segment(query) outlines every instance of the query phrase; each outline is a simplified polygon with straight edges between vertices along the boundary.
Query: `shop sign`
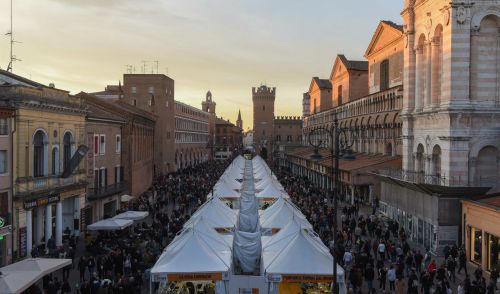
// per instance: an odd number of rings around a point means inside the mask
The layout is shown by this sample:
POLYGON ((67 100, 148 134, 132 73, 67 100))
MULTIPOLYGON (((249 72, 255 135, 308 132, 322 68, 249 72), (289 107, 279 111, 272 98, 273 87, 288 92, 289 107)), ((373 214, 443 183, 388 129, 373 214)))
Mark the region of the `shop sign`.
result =
POLYGON ((278 283, 282 282, 282 276, 279 274, 268 274, 267 277, 267 281, 270 282, 278 283))
POLYGON ((321 283, 330 282, 334 279, 332 275, 307 275, 293 274, 291 275, 282 275, 282 282, 292 282, 290 283, 299 282, 306 282, 321 283))
POLYGON ((50 204, 56 203, 60 201, 60 196, 58 195, 52 195, 54 196, 49 196, 36 199, 28 200, 24 201, 24 209, 30 209, 50 204))
POLYGON ((222 280, 222 274, 220 273, 187 273, 183 274, 168 274, 167 279, 168 277, 168 281, 200 281, 204 280, 213 281, 218 281, 222 280))

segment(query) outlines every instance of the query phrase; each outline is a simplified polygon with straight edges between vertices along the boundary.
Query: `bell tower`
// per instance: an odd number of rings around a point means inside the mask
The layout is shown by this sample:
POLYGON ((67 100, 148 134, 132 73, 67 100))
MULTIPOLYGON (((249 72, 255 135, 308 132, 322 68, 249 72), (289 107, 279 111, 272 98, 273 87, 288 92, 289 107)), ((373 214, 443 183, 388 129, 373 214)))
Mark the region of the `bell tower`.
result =
POLYGON ((202 110, 206 112, 208 112, 212 114, 215 114, 216 104, 213 100, 212 102, 212 95, 210 91, 208 91, 206 95, 206 97, 205 101, 202 102, 202 110))

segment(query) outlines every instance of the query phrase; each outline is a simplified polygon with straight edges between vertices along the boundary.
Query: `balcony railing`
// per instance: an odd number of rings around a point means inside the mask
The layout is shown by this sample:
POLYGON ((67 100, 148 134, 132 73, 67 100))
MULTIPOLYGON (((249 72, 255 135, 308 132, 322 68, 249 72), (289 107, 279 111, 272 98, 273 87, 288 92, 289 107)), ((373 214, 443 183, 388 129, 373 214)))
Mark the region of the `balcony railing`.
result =
POLYGON ((418 172, 402 170, 380 170, 375 173, 382 176, 390 177, 399 180, 416 184, 423 184, 443 186, 458 187, 492 187, 496 186, 496 177, 490 177, 482 176, 476 177, 471 183, 467 176, 461 176, 447 177, 443 175, 430 174, 426 174, 423 172, 418 172))
POLYGON ((125 191, 127 188, 127 183, 125 181, 113 184, 102 187, 93 188, 89 188, 87 194, 89 200, 94 200, 109 196, 125 191))
POLYGON ((27 193, 41 191, 62 187, 81 182, 84 178, 84 174, 80 172, 74 174, 67 178, 61 178, 60 175, 51 175, 40 177, 25 177, 17 178, 15 183, 14 190, 14 194, 17 196, 22 196, 27 193))

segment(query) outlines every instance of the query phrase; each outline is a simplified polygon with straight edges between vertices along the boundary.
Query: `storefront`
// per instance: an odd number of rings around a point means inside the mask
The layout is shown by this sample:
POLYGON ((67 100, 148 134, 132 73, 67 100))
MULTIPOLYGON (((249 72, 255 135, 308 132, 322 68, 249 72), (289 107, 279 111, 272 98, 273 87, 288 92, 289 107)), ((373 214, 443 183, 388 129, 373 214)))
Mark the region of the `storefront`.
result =
POLYGON ((465 242, 468 261, 473 264, 482 266, 486 271, 490 271, 494 268, 500 271, 500 196, 498 196, 475 201, 465 199, 462 203, 462 216, 464 227, 465 242))
POLYGON ((43 196, 41 195, 35 198, 26 199, 21 203, 16 201, 17 213, 16 219, 19 219, 19 229, 16 247, 19 257, 29 256, 33 246, 44 246, 52 236, 54 238, 57 245, 61 245, 64 238, 67 237, 64 232, 69 230, 70 234, 79 235, 80 231, 80 208, 84 199, 84 188, 80 188, 43 196))

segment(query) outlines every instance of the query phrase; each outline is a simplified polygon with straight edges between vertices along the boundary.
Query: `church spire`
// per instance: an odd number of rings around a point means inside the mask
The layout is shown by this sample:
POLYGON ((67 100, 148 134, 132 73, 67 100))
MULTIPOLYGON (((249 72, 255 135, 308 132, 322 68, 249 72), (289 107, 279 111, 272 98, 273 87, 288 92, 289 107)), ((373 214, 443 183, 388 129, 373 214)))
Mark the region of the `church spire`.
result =
POLYGON ((241 117, 241 112, 239 108, 238 117, 236 123, 237 127, 240 127, 238 128, 243 129, 243 123, 241 117))

